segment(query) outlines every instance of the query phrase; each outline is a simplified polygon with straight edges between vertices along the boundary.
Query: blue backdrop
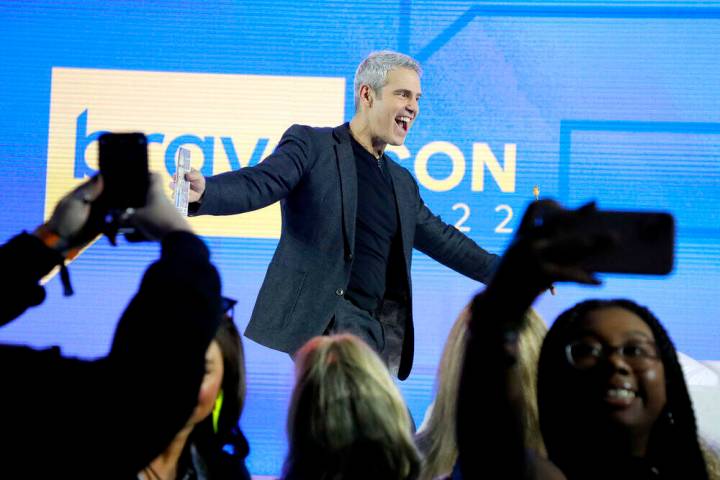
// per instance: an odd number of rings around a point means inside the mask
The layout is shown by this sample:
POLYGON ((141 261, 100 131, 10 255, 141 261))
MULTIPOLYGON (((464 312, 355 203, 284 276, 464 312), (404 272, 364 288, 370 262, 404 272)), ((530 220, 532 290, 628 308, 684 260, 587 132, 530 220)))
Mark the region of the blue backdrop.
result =
MULTIPOLYGON (((340 121, 352 117, 352 80, 357 63, 371 51, 390 47, 415 56, 424 66, 422 111, 403 149, 392 154, 418 178, 423 197, 432 210, 493 252, 503 251, 526 204, 533 199, 533 186, 573 207, 594 198, 602 208, 659 209, 674 213, 678 224, 675 270, 665 278, 608 276, 600 289, 560 285, 556 297, 543 297, 536 306, 549 323, 563 309, 588 296, 627 296, 650 306, 665 323, 680 350, 698 359, 720 359, 720 213, 720 48, 720 4, 716 2, 655 2, 649 7, 631 2, 515 2, 479 3, 456 1, 267 1, 99 2, 0 2, 0 165, 3 181, 3 211, 0 215, 0 240, 43 222, 50 186, 79 178, 59 179, 51 169, 50 142, 74 144, 78 126, 51 126, 51 113, 65 108, 57 74, 64 68, 143 72, 340 79, 345 91, 333 105, 340 121)), ((67 354, 93 358, 106 353, 116 320, 147 264, 157 256, 156 245, 111 247, 101 239, 70 267, 77 295, 63 299, 57 278, 48 283, 48 301, 0 331, 0 341, 44 346, 59 343, 67 354)), ((452 320, 479 286, 417 253, 413 273, 416 320, 416 357, 412 375, 401 387, 417 423, 431 400, 436 363, 452 320)), ((285 450, 284 424, 293 368, 287 356, 246 341, 249 401, 241 423, 253 447, 249 467, 254 474, 278 474, 285 450)), ((225 293, 239 299, 235 320, 244 329, 276 241, 271 235, 218 234, 205 236, 223 278, 225 293)), ((255 109, 293 103, 299 92, 279 89, 237 112, 237 122, 247 124, 246 112, 255 109)), ((235 141, 252 149, 261 138, 278 140, 276 131, 235 141)), ((183 124, 188 129, 203 127, 191 111, 183 124)), ((174 100, 191 103, 191 89, 174 100)), ((242 222, 242 217, 230 217, 225 222, 242 222)), ((211 118, 212 111, 197 116, 211 118)))

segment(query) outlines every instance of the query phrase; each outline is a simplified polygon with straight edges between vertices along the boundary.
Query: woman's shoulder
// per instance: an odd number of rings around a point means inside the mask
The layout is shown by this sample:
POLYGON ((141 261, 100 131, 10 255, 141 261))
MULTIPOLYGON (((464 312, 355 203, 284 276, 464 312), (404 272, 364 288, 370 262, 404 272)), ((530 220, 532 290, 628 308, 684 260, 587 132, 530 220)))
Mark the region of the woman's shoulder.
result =
POLYGON ((546 458, 536 455, 532 455, 531 460, 531 465, 533 466, 534 478, 538 480, 567 480, 567 478, 561 470, 556 465, 546 458))

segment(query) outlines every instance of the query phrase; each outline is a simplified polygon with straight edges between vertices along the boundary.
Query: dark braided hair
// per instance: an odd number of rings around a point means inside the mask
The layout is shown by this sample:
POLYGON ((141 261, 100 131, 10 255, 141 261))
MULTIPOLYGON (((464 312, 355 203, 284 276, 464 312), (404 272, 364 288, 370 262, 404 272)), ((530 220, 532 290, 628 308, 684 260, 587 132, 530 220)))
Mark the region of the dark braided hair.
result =
POLYGON ((585 406, 562 401, 563 397, 568 395, 569 381, 574 371, 565 358, 565 347, 577 332, 581 321, 591 312, 612 307, 621 308, 633 313, 645 322, 653 333, 665 372, 666 406, 651 431, 647 455, 648 465, 654 465, 664 478, 676 478, 704 480, 708 478, 704 461, 698 441, 695 417, 685 381, 674 346, 666 331, 657 318, 646 308, 626 299, 609 300, 589 300, 580 303, 562 313, 550 328, 542 347, 538 369, 538 404, 541 428, 550 459, 556 464, 572 479, 576 474, 581 478, 587 478, 589 466, 587 462, 591 457, 595 464, 602 463, 602 450, 587 447, 589 442, 596 446, 603 443, 603 438, 593 438, 595 432, 584 430, 577 418, 589 417, 585 406))

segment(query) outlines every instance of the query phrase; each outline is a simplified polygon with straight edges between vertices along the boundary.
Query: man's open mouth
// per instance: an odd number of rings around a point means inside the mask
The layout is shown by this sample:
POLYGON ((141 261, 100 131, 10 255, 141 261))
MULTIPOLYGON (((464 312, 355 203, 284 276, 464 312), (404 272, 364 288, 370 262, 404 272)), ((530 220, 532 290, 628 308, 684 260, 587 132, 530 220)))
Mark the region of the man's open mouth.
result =
POLYGON ((410 124, 411 118, 408 116, 399 116, 395 118, 395 120, 399 127, 403 129, 406 133, 408 131, 410 124))

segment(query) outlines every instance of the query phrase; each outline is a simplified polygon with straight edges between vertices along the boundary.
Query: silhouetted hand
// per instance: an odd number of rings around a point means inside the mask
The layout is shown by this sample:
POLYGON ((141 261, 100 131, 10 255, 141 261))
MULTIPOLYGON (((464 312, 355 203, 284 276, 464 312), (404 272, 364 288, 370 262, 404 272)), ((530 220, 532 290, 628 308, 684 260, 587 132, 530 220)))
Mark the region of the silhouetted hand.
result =
POLYGON ((158 174, 152 173, 150 177, 150 185, 148 191, 147 201, 145 206, 135 211, 132 215, 128 216, 123 225, 135 227, 145 238, 146 240, 159 241, 167 234, 173 231, 185 231, 192 232, 192 228, 187 221, 174 206, 166 196, 163 191, 161 178, 158 174))
MULTIPOLYGON (((531 204, 526 211, 515 238, 502 257, 500 264, 486 290, 484 297, 513 310, 516 305, 519 312, 508 312, 507 319, 521 320, 525 311, 542 292, 549 289, 554 282, 572 282, 584 284, 597 285, 601 282, 589 271, 583 267, 583 261, 611 245, 609 236, 593 234, 573 228, 576 223, 571 220, 587 215, 595 210, 595 204, 589 204, 575 211, 567 211, 554 201, 540 200, 531 204), (564 222, 551 222, 547 220, 561 211, 570 221, 564 222)), ((513 324, 503 327, 512 330, 518 328, 514 320, 507 320, 513 324)))

